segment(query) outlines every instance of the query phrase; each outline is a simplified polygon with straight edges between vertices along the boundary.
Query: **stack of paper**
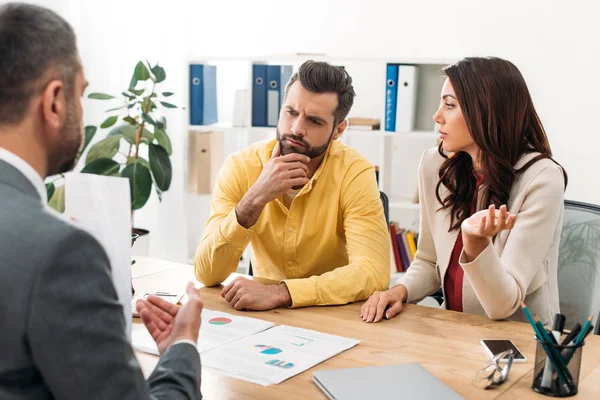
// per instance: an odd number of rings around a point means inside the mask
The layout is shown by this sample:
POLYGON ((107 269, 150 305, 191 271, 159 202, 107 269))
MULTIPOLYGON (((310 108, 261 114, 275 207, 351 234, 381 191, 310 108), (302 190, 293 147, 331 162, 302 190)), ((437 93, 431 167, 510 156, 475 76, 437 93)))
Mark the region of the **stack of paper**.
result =
POLYGON ((248 336, 206 352, 202 356, 203 367, 208 367, 219 371, 229 376, 265 386, 280 383, 358 344, 361 341, 322 333, 315 331, 285 326, 278 326, 255 335, 248 336))
MULTIPOLYGON (((203 309, 202 314, 202 321, 197 346, 199 353, 209 350, 244 337, 258 333, 273 326, 273 323, 253 318, 242 317, 207 309, 203 309)), ((143 328, 137 330, 132 333, 132 345, 137 350, 155 355, 159 355, 156 343, 148 331, 144 326, 143 328)))

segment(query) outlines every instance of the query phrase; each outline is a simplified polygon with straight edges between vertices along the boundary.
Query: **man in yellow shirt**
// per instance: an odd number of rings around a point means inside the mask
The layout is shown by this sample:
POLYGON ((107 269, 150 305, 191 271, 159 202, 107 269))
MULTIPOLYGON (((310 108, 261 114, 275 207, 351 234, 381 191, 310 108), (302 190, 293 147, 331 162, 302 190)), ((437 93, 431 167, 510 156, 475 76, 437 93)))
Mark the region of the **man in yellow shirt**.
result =
POLYGON ((355 150, 336 141, 347 127, 346 117, 352 106, 355 94, 351 78, 344 69, 322 62, 306 61, 294 75, 287 85, 275 139, 258 143, 229 157, 221 168, 213 194, 211 214, 195 256, 195 273, 199 281, 208 286, 220 284, 237 268, 240 257, 247 245, 251 244, 254 275, 280 281, 279 285, 267 285, 239 277, 224 288, 221 294, 236 310, 267 310, 282 306, 294 307, 341 304, 367 299, 374 291, 387 289, 389 284, 390 242, 373 166, 355 150))

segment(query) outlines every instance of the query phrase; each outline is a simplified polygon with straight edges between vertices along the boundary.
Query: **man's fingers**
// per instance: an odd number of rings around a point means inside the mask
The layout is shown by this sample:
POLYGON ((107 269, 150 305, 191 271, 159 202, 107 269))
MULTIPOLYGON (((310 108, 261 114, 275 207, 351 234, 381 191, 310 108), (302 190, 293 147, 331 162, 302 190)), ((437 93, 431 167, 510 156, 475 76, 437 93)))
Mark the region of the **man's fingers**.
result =
POLYGON ((307 174, 308 174, 308 166, 302 162, 294 161, 295 162, 291 162, 283 164, 282 168, 284 168, 290 171, 298 170, 303 171, 307 174))
POLYGON ((306 177, 302 177, 298 178, 288 179, 287 184, 291 187, 302 186, 306 185, 309 181, 310 180, 306 177))
POLYGON ((241 307, 241 304, 240 304, 243 299, 243 295, 239 293, 237 293, 231 300, 229 303, 233 307, 237 310, 241 310, 242 309, 237 307, 241 307))
MULTIPOLYGON (((150 306, 153 311, 158 313, 157 309, 165 313, 169 314, 170 317, 173 318, 178 314, 179 308, 178 306, 167 301, 157 296, 149 295, 146 299, 150 306)), ((159 316, 168 322, 169 318, 163 314, 159 312, 159 316)))
POLYGON ((233 283, 235 282, 232 282, 230 283, 224 287, 220 294, 221 296, 221 297, 225 298, 225 297, 229 291, 230 291, 233 286, 233 283))
POLYGON ((228 303, 232 304, 231 303, 234 298, 238 293, 240 289, 240 286, 238 285, 234 285, 230 291, 229 291, 225 297, 225 299, 228 303))
POLYGON ((140 316, 146 328, 153 338, 156 340, 162 330, 158 328, 151 317, 151 313, 147 309, 143 309, 140 313, 140 316))
POLYGON ((221 297, 226 297, 226 296, 229 292, 236 284, 237 282, 241 280, 245 280, 245 278, 239 277, 237 277, 224 288, 221 293, 221 297))
POLYGON ((279 157, 280 162, 290 163, 289 162, 297 161, 305 164, 309 162, 310 158, 307 156, 303 154, 297 153, 289 153, 289 154, 279 157))
MULTIPOLYGON (((154 311, 152 307, 147 307, 142 310, 145 314, 146 314, 148 319, 156 326, 160 329, 163 330, 171 323, 172 319, 172 318, 168 321, 166 321, 154 311)), ((140 316, 142 315, 140 312, 140 316)))

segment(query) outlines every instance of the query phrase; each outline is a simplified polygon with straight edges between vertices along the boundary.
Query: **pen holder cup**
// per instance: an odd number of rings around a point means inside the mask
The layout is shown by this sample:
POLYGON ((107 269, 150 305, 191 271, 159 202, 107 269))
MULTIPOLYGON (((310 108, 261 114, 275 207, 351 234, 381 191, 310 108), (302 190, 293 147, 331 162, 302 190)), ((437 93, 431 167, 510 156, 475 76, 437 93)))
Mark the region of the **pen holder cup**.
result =
POLYGON ((534 391, 544 395, 555 397, 568 397, 576 395, 578 391, 579 376, 584 342, 578 345, 560 345, 543 343, 536 338, 537 343, 532 387, 534 391))

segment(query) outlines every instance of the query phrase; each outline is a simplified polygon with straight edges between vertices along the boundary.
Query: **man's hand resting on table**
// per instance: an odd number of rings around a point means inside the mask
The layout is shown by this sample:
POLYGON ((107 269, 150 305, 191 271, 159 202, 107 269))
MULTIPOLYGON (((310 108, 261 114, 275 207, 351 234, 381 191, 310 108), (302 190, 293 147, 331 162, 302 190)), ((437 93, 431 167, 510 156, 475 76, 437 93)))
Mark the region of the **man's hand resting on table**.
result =
POLYGON ((238 277, 229 284, 222 290, 221 295, 232 306, 237 310, 268 310, 283 306, 291 306, 292 302, 290 293, 285 283, 270 285, 262 284, 242 277, 238 277))

